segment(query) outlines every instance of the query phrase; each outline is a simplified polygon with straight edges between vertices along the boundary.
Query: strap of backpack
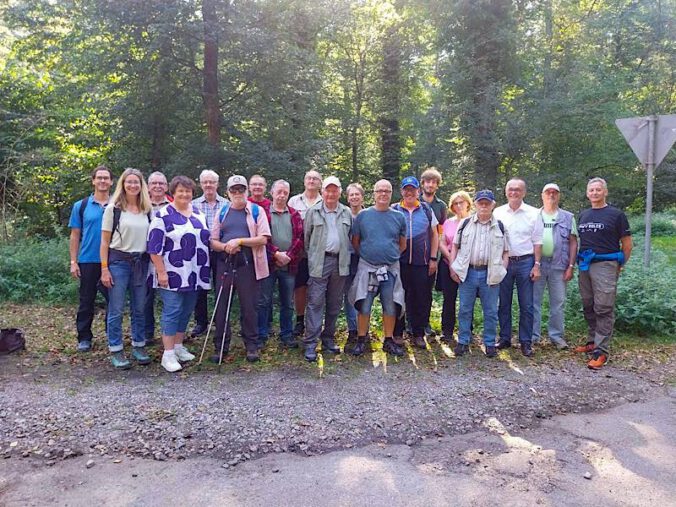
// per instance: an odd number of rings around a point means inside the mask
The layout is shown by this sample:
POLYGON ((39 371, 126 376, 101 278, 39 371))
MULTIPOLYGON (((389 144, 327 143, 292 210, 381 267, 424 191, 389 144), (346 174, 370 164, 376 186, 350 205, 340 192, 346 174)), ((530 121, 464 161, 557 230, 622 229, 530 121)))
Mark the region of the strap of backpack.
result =
POLYGON ((85 196, 81 201, 81 204, 79 210, 79 216, 81 225, 81 229, 84 229, 84 213, 87 205, 89 201, 89 196, 85 196))

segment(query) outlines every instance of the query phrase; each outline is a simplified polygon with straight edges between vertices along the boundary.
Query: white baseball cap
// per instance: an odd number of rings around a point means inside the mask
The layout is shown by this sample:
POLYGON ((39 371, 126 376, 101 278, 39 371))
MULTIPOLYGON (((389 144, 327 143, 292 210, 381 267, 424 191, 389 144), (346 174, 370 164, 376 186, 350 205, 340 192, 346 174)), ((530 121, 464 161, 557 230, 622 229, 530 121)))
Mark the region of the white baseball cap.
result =
POLYGON ((555 190, 558 192, 560 192, 560 190, 559 186, 555 183, 547 183, 543 188, 542 192, 544 192, 551 189, 555 190))
POLYGON ((247 181, 245 177, 241 175, 233 175, 228 178, 227 185, 227 190, 230 190, 232 187, 237 186, 242 186, 246 187, 248 186, 247 181))
POLYGON ((337 177, 333 176, 329 176, 323 180, 322 185, 322 190, 326 189, 329 185, 336 185, 339 189, 343 189, 342 188, 340 181, 337 177))

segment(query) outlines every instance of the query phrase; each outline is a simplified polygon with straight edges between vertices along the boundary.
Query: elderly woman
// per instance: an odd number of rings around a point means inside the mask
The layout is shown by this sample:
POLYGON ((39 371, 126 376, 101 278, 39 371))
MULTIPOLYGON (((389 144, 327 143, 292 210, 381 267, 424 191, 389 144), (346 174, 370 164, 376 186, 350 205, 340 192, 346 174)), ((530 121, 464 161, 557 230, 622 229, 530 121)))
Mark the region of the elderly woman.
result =
POLYGON ((183 369, 179 362, 191 361, 196 357, 183 346, 186 329, 197 299, 198 290, 210 288, 209 242, 210 234, 203 214, 192 206, 194 182, 186 176, 176 176, 171 180, 169 188, 175 200, 159 211, 150 225, 148 236, 148 249, 153 265, 151 269, 153 285, 158 291, 163 303, 161 319, 162 337, 164 348, 162 365, 169 373, 183 369))
POLYGON ((453 344, 453 331, 456 320, 456 302, 459 285, 450 277, 450 258, 454 237, 462 220, 470 215, 472 203, 470 195, 464 191, 458 191, 451 195, 449 207, 449 215, 453 215, 452 218, 446 220, 443 225, 443 232, 439 247, 442 254, 442 261, 440 265, 436 288, 443 292, 442 323, 442 341, 449 344, 453 344))
POLYGON ((101 261, 101 282, 109 290, 109 300, 107 318, 108 345, 113 366, 118 369, 128 369, 132 365, 123 352, 122 322, 126 295, 130 295, 131 330, 132 340, 132 356, 140 365, 148 365, 151 360, 145 349, 145 324, 144 311, 146 292, 146 281, 148 270, 148 256, 146 252, 146 240, 150 219, 151 206, 146 183, 140 171, 132 168, 127 168, 120 177, 110 203, 103 213, 100 251, 101 261))

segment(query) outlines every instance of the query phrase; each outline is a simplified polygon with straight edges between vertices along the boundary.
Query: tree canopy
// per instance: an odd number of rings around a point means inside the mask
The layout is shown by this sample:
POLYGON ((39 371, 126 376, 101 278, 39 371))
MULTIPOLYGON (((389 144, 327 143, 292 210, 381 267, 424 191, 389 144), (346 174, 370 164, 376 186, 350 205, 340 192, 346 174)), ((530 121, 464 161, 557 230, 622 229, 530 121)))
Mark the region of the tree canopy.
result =
MULTIPOLYGON (((196 177, 203 168, 214 168, 223 176, 235 173, 289 179, 293 190, 300 190, 303 173, 310 168, 367 186, 383 176, 392 181, 436 165, 443 174, 442 198, 456 189, 499 188, 512 176, 524 177, 532 190, 531 201, 544 182, 557 181, 564 191, 564 203, 574 210, 583 206, 585 181, 594 175, 607 178, 613 203, 639 211, 644 203, 645 174, 614 124, 615 118, 673 112, 676 95, 676 36, 674 3, 655 0, 240 0, 4 0, 0 5, 0 199, 4 237, 20 232, 50 236, 60 232, 73 201, 89 189, 88 173, 102 162, 119 174, 126 166, 196 177)), ((672 152, 655 174, 656 207, 674 206, 676 159, 672 152)))

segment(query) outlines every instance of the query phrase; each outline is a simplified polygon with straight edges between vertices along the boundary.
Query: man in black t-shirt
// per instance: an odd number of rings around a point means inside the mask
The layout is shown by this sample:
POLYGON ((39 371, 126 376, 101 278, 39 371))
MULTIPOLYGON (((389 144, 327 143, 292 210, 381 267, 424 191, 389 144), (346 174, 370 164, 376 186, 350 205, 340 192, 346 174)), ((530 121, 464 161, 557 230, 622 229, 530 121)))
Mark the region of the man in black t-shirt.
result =
POLYGON ((607 204, 606 199, 608 194, 607 183, 602 178, 593 178, 588 183, 586 193, 592 207, 581 212, 578 222, 580 253, 577 258, 580 262, 579 285, 585 319, 588 325, 588 334, 587 343, 576 348, 574 351, 593 354, 587 366, 598 371, 608 360, 610 339, 612 335, 615 317, 614 312, 618 277, 630 256, 632 248, 631 233, 626 215, 620 210, 607 204))

